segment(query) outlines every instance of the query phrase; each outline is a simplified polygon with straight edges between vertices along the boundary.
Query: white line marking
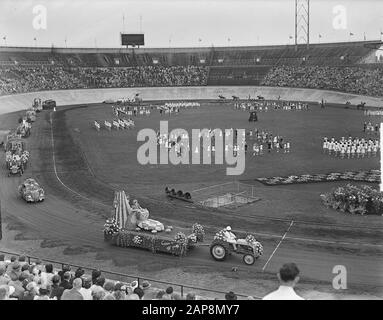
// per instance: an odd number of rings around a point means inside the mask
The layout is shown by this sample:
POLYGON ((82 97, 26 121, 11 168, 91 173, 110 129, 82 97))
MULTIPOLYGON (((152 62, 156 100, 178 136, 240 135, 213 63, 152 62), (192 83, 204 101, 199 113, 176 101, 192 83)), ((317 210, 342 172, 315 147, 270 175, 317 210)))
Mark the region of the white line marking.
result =
POLYGON ((105 206, 107 206, 104 204, 88 198, 81 194, 73 190, 69 187, 64 184, 58 175, 56 166, 55 155, 55 149, 53 131, 53 126, 52 113, 50 113, 50 119, 51 133, 51 137, 52 155, 53 163, 55 175, 60 184, 73 193, 79 196, 80 197, 92 202, 105 206))
POLYGON ((277 250, 285 238, 287 234, 291 228, 294 222, 293 220, 292 220, 288 228, 284 234, 274 250, 265 264, 262 269, 263 272, 266 268, 268 264, 271 260, 277 250))

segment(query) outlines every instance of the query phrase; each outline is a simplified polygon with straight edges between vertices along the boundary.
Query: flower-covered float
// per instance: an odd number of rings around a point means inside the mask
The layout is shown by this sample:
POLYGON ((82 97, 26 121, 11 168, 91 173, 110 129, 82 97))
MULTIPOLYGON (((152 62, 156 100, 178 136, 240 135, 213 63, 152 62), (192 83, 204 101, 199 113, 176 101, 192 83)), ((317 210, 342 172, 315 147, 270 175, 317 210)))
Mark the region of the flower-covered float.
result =
POLYGON ((114 208, 112 217, 107 220, 104 226, 104 240, 114 245, 121 247, 135 247, 149 250, 154 253, 157 252, 168 253, 179 256, 184 256, 190 248, 199 242, 203 242, 204 232, 203 227, 196 222, 190 230, 178 227, 166 226, 157 220, 149 219, 149 210, 141 207, 137 200, 133 200, 131 205, 128 197, 124 191, 117 191, 115 195, 113 204, 114 208))
POLYGON ((325 206, 347 213, 365 215, 383 215, 383 193, 367 185, 358 186, 347 184, 348 185, 338 187, 331 192, 321 195, 321 198, 325 206))

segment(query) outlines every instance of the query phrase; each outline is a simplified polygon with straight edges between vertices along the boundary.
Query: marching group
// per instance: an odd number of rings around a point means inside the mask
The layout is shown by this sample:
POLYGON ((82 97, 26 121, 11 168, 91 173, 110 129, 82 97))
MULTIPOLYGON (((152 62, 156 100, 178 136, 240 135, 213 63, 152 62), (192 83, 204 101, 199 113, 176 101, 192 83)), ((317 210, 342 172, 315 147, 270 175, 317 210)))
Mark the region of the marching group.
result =
POLYGON ((372 134, 379 135, 380 129, 380 124, 376 123, 375 125, 370 122, 364 122, 364 124, 363 131, 369 133, 367 134, 372 134))
POLYGON ((380 141, 376 139, 369 139, 354 137, 349 136, 347 139, 343 136, 339 141, 334 138, 328 139, 326 136, 323 140, 323 149, 324 153, 338 157, 345 158, 361 158, 375 156, 379 155, 380 145, 380 141))
POLYGON ((290 153, 291 145, 289 141, 284 140, 284 136, 274 135, 270 132, 263 130, 259 131, 256 127, 254 130, 249 130, 248 135, 249 139, 256 140, 253 144, 252 155, 254 156, 263 155, 266 149, 269 154, 274 149, 277 153, 281 152, 286 153, 290 153))
POLYGON ((270 110, 296 111, 308 110, 309 108, 307 103, 287 101, 281 101, 279 100, 275 101, 271 101, 263 100, 265 101, 253 102, 240 102, 242 103, 236 102, 234 104, 234 108, 236 109, 254 111, 266 112, 270 110))

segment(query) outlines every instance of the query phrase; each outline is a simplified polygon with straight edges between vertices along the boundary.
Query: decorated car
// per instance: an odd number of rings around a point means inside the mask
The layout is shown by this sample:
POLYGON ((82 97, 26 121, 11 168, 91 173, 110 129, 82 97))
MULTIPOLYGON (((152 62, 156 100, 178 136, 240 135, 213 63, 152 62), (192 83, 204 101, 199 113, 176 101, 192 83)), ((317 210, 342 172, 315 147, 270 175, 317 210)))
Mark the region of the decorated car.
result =
POLYGON ((42 187, 38 184, 36 180, 32 178, 27 178, 19 187, 19 192, 21 196, 26 202, 31 203, 40 202, 44 201, 45 197, 45 193, 42 187))

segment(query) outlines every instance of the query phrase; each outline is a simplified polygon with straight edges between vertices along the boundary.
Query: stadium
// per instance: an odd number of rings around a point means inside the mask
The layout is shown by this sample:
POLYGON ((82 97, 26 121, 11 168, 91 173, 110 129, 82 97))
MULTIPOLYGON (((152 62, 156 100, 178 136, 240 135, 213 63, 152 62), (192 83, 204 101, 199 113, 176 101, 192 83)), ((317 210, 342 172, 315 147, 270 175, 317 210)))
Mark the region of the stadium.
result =
MULTIPOLYGON (((175 300, 193 296, 198 299, 261 298, 277 288, 276 275, 285 263, 296 263, 301 275, 295 292, 306 299, 381 299, 383 294, 382 228, 383 200, 381 188, 381 152, 383 104, 383 61, 380 54, 383 43, 380 39, 356 41, 313 43, 271 45, 164 48, 147 48, 130 43, 118 48, 100 48, 9 46, 0 46, 0 130, 4 153, 0 182, 1 218, 0 263, 1 281, 13 266, 27 264, 29 269, 51 265, 49 280, 36 282, 41 296, 52 284, 53 274, 72 273, 71 278, 91 277, 94 285, 99 285, 96 278, 103 278, 102 285, 119 282, 133 288, 151 286, 153 297, 161 291, 175 300), (202 162, 203 147, 189 144, 182 135, 171 134, 180 128, 190 135, 194 129, 206 130, 209 140, 209 163, 202 162), (148 141, 137 137, 146 130, 154 131, 155 162, 141 163, 137 152, 148 141), (220 137, 227 139, 228 131, 238 142, 221 151, 227 156, 234 153, 237 162, 217 162, 220 137), (227 225, 246 245, 233 248, 220 238, 227 225), (159 163, 162 148, 180 158, 188 152, 188 161, 159 163), (347 286, 341 290, 334 285, 334 279, 343 266, 347 269, 347 286), (32 178, 42 190, 37 200, 28 194, 26 178, 32 178), (132 212, 138 212, 136 218, 149 223, 150 232, 137 222, 132 229, 128 229, 132 212), (7 153, 16 158, 15 147, 28 151, 25 162, 6 158, 7 153), (238 166, 241 155, 245 165, 239 175, 227 175, 228 167, 238 166), (241 251, 255 239, 258 254, 241 251), (243 148, 239 148, 238 130, 244 131, 243 148), (189 235, 197 236, 203 233, 203 241, 191 241, 189 235), (166 133, 162 132, 161 122, 168 124, 166 133), (150 249, 137 241, 150 241, 150 249), (170 243, 171 249, 161 247, 164 241, 170 243), (160 231, 150 223, 163 226, 160 231), (221 247, 214 249, 214 243, 221 243, 221 247)), ((0 285, 19 281, 22 289, 14 291, 10 296, 21 300, 30 290, 32 279, 21 275, 0 285)))

